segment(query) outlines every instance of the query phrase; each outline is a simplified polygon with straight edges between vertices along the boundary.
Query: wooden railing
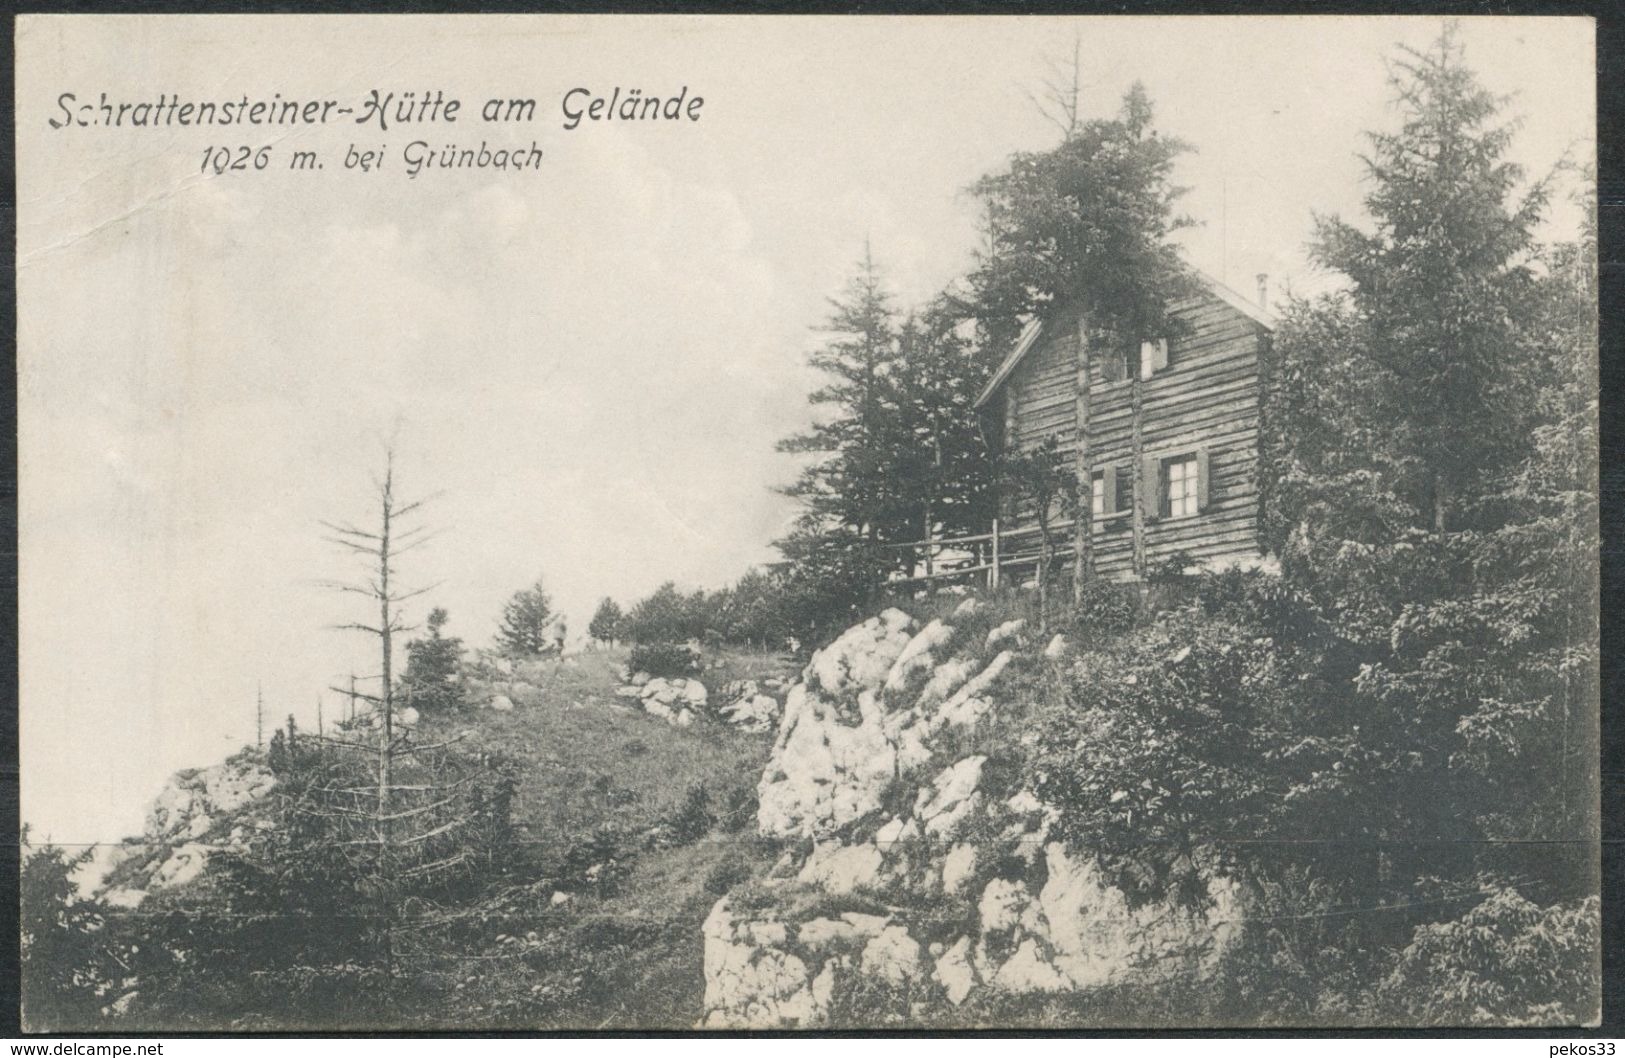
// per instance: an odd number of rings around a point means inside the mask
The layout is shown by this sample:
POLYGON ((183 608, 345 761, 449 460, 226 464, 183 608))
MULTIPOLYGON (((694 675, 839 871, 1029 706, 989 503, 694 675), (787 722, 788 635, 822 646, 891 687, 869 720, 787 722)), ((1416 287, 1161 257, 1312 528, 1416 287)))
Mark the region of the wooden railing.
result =
MULTIPOLYGON (((1015 568, 1036 567, 1042 556, 1042 530, 1036 524, 1016 529, 1002 528, 999 519, 994 519, 989 533, 952 537, 927 536, 925 540, 881 545, 890 549, 922 551, 924 573, 892 579, 891 583, 900 584, 920 582, 929 583, 985 574, 984 581, 989 588, 998 588, 1005 570, 1015 568), (969 549, 971 553, 941 565, 946 552, 963 552, 969 549), (982 544, 988 544, 985 555, 980 553, 982 544)), ((1052 560, 1072 555, 1073 520, 1060 520, 1049 525, 1052 560)), ((1104 519, 1126 516, 1128 512, 1115 512, 1104 519)))

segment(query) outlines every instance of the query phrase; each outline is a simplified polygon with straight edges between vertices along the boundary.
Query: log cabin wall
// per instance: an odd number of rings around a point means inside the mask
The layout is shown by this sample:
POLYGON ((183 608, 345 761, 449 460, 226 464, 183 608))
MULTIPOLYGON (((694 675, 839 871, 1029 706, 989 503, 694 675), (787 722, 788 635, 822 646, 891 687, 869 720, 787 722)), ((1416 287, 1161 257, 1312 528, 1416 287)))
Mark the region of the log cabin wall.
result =
MULTIPOLYGON (((1259 562, 1257 465, 1261 387, 1260 359, 1269 326, 1217 296, 1205 295, 1174 306, 1171 312, 1187 322, 1186 333, 1167 344, 1167 365, 1144 381, 1144 449, 1148 458, 1146 479, 1152 491, 1146 527, 1146 564, 1152 569, 1178 551, 1184 551, 1202 568, 1259 562), (1167 459, 1188 456, 1201 463, 1203 500, 1197 513, 1171 518, 1167 505, 1167 459)), ((1029 450, 1053 435, 1070 461, 1075 436, 1076 328, 1060 326, 1046 329, 1002 383, 1005 443, 1029 450)), ((1121 473, 1117 511, 1095 519, 1093 537, 1095 566, 1099 575, 1121 579, 1132 576, 1131 481, 1131 383, 1118 370, 1114 379, 1103 352, 1093 355, 1090 422, 1091 456, 1095 472, 1121 473)), ((1031 511, 1018 514, 1015 528, 1032 524, 1031 511)))

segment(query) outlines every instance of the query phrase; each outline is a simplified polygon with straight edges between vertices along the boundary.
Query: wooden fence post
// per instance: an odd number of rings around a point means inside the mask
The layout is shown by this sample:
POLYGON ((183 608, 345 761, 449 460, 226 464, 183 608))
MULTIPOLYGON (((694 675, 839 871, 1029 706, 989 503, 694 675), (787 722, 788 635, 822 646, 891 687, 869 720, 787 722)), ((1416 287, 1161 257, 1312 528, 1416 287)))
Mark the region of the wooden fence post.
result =
POLYGON ((999 519, 995 517, 992 521, 991 536, 991 559, 988 578, 988 582, 990 590, 997 590, 1000 584, 1000 530, 999 519))
POLYGON ((926 578, 927 592, 933 595, 935 590, 934 578, 933 529, 931 522, 927 520, 925 527, 924 565, 926 578))

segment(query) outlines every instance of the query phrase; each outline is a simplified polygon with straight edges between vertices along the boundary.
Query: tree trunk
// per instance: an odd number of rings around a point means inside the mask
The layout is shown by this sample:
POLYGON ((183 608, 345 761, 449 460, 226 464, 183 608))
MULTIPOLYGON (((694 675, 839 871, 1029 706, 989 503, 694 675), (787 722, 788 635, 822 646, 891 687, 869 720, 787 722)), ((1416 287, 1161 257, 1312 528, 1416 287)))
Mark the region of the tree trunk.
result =
MULTIPOLYGON (((389 808, 392 762, 392 640, 390 594, 390 542, 392 507, 392 452, 384 481, 379 553, 379 588, 382 689, 380 693, 382 716, 379 768, 379 817, 387 816, 389 808)), ((380 832, 379 838, 382 843, 387 836, 380 832)))
POLYGON ((1075 467, 1077 495, 1077 509, 1074 521, 1073 599, 1076 604, 1081 604, 1085 583, 1093 578, 1092 527, 1093 470, 1089 436, 1091 401, 1091 358, 1085 318, 1080 314, 1076 322, 1075 443, 1075 467))
POLYGON ((1138 327, 1130 339, 1131 395, 1131 472, 1133 477, 1132 538, 1132 561, 1136 577, 1140 580, 1143 592, 1147 572, 1146 568, 1145 511, 1150 497, 1145 490, 1154 487, 1155 483, 1144 481, 1143 380, 1139 348, 1138 327))
MULTIPOLYGON (((1051 539, 1047 515, 1041 515, 1039 519, 1040 535, 1040 545, 1037 568, 1037 583, 1039 622, 1041 632, 1048 632, 1048 576, 1051 559, 1051 539)), ((1047 510, 1047 498, 1043 509, 1047 510)))

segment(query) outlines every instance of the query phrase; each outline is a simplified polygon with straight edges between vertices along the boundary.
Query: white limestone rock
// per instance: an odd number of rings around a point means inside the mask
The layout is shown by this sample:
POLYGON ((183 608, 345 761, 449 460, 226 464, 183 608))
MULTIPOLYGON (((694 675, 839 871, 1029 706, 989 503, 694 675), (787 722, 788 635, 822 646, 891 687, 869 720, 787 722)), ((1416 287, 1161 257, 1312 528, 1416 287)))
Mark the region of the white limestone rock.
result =
POLYGON ((173 850, 168 858, 153 875, 152 884, 154 888, 168 888, 182 885, 195 879, 202 873, 208 863, 209 851, 205 846, 194 843, 187 843, 173 850))
POLYGON ((975 846, 967 843, 957 843, 949 851, 943 861, 941 879, 943 890, 947 896, 958 896, 963 892, 973 878, 978 862, 978 854, 975 846))
POLYGON ((881 979, 895 985, 918 978, 923 975, 921 946, 902 925, 891 924, 887 926, 863 948, 860 967, 864 973, 881 979))
POLYGON ((779 702, 773 697, 758 693, 734 701, 720 710, 721 717, 730 724, 748 732, 760 734, 772 731, 777 724, 781 711, 779 702))
POLYGON ((893 608, 850 629, 827 647, 816 653, 808 667, 809 682, 815 681, 819 691, 826 696, 836 697, 866 689, 877 690, 882 686, 890 669, 912 637, 915 621, 903 611, 893 608))
POLYGON ((989 631, 985 640, 985 647, 991 648, 1007 640, 1018 636, 1025 630, 1027 623, 1026 618, 1014 618, 999 625, 989 631))
POLYGON ((988 758, 980 754, 962 759, 939 774, 929 787, 921 790, 917 796, 914 811, 923 824, 926 835, 951 836, 959 825, 980 803, 980 795, 977 788, 980 782, 982 768, 988 758))
POLYGON ((844 845, 832 842, 816 846, 798 875, 798 881, 817 886, 826 892, 839 895, 879 887, 886 858, 875 844, 844 845))
POLYGON ((956 1006, 962 1004, 979 982, 975 969, 970 958, 971 941, 969 937, 962 937, 937 957, 932 977, 944 988, 947 998, 956 1006))
POLYGON ((887 674, 884 686, 888 692, 902 692, 917 674, 931 669, 936 665, 935 655, 953 636, 953 627, 935 618, 909 640, 887 674))

